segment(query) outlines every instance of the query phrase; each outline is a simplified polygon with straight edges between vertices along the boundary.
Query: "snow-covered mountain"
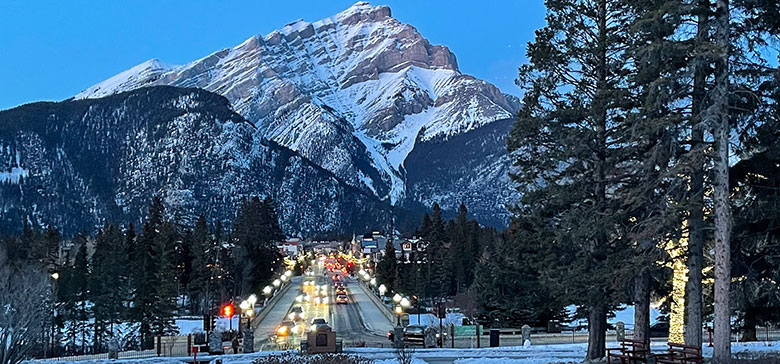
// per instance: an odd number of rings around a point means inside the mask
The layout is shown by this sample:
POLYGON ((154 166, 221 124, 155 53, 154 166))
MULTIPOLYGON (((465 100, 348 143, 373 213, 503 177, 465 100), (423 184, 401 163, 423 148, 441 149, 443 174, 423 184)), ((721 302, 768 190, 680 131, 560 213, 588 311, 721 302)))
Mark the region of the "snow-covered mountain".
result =
MULTIPOLYGON (((466 190, 437 190, 440 176, 412 169, 422 168, 422 164, 410 162, 409 155, 423 143, 433 143, 446 150, 447 142, 457 136, 483 135, 475 130, 485 127, 498 133, 499 129, 488 125, 513 117, 519 100, 502 93, 492 84, 461 73, 454 54, 443 46, 430 44, 415 28, 392 17, 390 8, 359 2, 341 13, 312 23, 298 20, 264 36, 254 36, 234 48, 224 49, 186 65, 168 66, 157 60, 150 60, 95 85, 77 95, 76 99, 95 98, 150 85, 167 85, 202 88, 225 96, 237 112, 256 125, 266 138, 293 150, 356 187, 396 204, 413 205, 438 201, 446 208, 479 195, 480 205, 492 208, 470 208, 479 219, 506 216, 503 206, 505 193, 485 197, 484 185, 503 192, 508 189, 508 160, 505 154, 487 153, 471 153, 466 164, 475 167, 456 176, 461 182, 453 185, 466 190), (417 183, 428 186, 411 193, 409 174, 417 175, 417 183)), ((503 134, 491 139, 503 147, 503 134)), ((463 159, 453 149, 453 160, 463 159)))
POLYGON ((201 213, 211 220, 220 219, 228 225, 234 218, 240 198, 252 196, 270 196, 275 200, 281 224, 288 234, 349 233, 389 221, 389 205, 375 196, 348 185, 332 174, 287 148, 266 140, 252 124, 233 111, 226 98, 201 89, 160 86, 143 88, 98 99, 30 104, 0 112, 0 233, 21 229, 24 221, 44 225, 53 224, 66 234, 95 229, 104 222, 139 222, 145 215, 152 196, 161 195, 169 215, 177 216, 180 223, 192 223, 201 213))

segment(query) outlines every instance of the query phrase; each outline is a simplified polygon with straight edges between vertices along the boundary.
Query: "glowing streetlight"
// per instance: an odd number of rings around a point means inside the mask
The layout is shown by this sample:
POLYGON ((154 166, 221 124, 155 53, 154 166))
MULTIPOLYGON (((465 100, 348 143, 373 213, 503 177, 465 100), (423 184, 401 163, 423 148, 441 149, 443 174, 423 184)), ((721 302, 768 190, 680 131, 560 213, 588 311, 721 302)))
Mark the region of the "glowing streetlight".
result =
POLYGON ((55 272, 51 274, 51 276, 54 280, 58 280, 59 278, 60 277, 58 272, 55 272))
POLYGON ((371 278, 370 280, 370 284, 373 286, 376 286, 376 278, 371 278))
POLYGON ((284 273, 284 277, 285 277, 289 278, 292 274, 292 271, 289 270, 284 273))
POLYGON ((279 279, 275 279, 272 283, 274 286, 278 288, 281 284, 281 281, 279 279))
POLYGON ((401 302, 402 298, 403 297, 399 294, 397 293, 392 297, 393 301, 397 304, 401 302))
POLYGON ((250 305, 253 308, 257 301, 257 297, 255 294, 251 294, 247 299, 247 301, 250 305))
POLYGON ((394 311, 397 317, 397 326, 401 327, 401 321, 400 323, 401 316, 403 313, 403 309, 400 305, 396 305, 394 311))
POLYGON ((406 308, 408 308, 411 304, 411 302, 405 297, 403 297, 400 302, 401 307, 406 308))
POLYGON ((283 275, 282 277, 281 275, 281 279, 284 283, 285 282, 288 280, 288 276, 287 275, 283 275))
POLYGON ((381 284, 378 288, 381 296, 384 296, 387 290, 386 286, 383 284, 381 284))
POLYGON ((263 290, 263 294, 265 294, 267 296, 271 294, 273 289, 271 286, 265 286, 263 290))
POLYGON ((249 302, 246 299, 239 304, 240 309, 244 311, 245 311, 249 310, 250 306, 249 302))

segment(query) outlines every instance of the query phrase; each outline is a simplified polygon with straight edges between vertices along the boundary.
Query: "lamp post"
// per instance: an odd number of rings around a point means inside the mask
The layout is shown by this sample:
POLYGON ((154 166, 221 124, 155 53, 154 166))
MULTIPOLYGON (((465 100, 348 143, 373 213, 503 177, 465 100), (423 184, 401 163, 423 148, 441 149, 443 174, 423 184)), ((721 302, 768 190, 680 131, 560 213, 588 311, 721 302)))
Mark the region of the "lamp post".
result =
POLYGON ((383 284, 381 284, 378 288, 380 295, 380 297, 383 297, 385 294, 387 290, 386 286, 383 284))
POLYGON ((400 318, 403 312, 403 310, 402 306, 398 305, 395 306, 395 311, 397 318, 397 326, 400 327, 401 325, 400 318))
POLYGON ((242 312, 247 319, 246 327, 247 329, 251 329, 250 309, 250 305, 248 301, 244 300, 239 304, 239 308, 243 311, 242 312))

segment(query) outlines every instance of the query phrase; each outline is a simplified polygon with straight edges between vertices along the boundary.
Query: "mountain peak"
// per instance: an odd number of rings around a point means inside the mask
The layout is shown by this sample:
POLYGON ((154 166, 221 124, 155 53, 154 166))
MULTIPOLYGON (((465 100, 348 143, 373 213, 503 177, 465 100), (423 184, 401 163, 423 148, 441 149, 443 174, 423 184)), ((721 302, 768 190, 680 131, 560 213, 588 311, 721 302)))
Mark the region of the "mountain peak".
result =
POLYGON ((117 92, 117 90, 128 90, 144 86, 156 80, 158 76, 174 68, 162 62, 158 58, 153 58, 137 65, 87 89, 76 95, 75 99, 101 97, 110 95, 117 92))
POLYGON ((516 107, 492 84, 460 73, 455 55, 445 46, 432 44, 413 26, 393 18, 389 7, 359 2, 336 14, 313 22, 298 19, 264 36, 253 36, 237 47, 227 48, 163 73, 151 72, 162 66, 135 67, 96 87, 97 92, 84 92, 81 97, 98 97, 111 93, 105 85, 114 85, 113 93, 152 84, 202 88, 225 96, 237 112, 256 125, 265 138, 291 149, 336 175, 349 177, 347 183, 395 203, 406 197, 406 160, 418 142, 442 141, 511 117, 516 107))
POLYGON ((333 16, 341 21, 352 19, 357 15, 357 21, 366 20, 380 20, 391 17, 390 7, 383 5, 378 5, 374 6, 368 3, 368 1, 358 1, 347 9, 333 16))

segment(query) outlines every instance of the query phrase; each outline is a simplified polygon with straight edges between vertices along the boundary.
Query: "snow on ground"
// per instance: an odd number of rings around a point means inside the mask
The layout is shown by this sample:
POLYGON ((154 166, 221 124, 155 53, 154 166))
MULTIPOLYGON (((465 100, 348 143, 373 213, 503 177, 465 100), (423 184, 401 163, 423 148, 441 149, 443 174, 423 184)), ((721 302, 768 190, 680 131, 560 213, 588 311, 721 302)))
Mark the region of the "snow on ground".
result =
MULTIPOLYGON (((579 362, 586 356, 587 344, 542 345, 527 347, 506 347, 473 349, 417 349, 414 353, 414 364, 423 364, 427 363, 426 359, 433 361, 439 361, 443 359, 452 359, 457 364, 474 364, 478 363, 493 364, 537 364, 579 362)), ((176 358, 159 358, 137 359, 69 361, 59 361, 59 363, 70 364, 177 364, 189 361, 186 356, 176 358)), ((347 348, 344 353, 357 355, 369 359, 375 360, 375 364, 390 364, 396 362, 394 349, 388 348, 347 348)), ((732 343, 732 353, 737 354, 755 353, 760 354, 780 354, 780 342, 758 342, 754 343, 732 343)), ((253 360, 263 356, 278 355, 285 353, 280 351, 270 351, 249 354, 227 355, 218 356, 223 364, 251 364, 253 360)), ((650 345, 653 352, 665 352, 667 345, 662 342, 655 342, 650 345)), ((713 350, 705 345, 702 352, 705 357, 711 357, 713 350)), ((213 359, 217 356, 199 355, 199 359, 213 359)), ((42 364, 50 361, 31 361, 26 364, 42 364)), ((608 347, 614 347, 615 343, 608 343, 608 347)))
MULTIPOLYGON (((418 325, 420 320, 422 325, 426 326, 437 327, 438 329, 439 323, 439 318, 432 314, 421 314, 418 319, 418 314, 409 314, 409 325, 418 325)), ((447 313, 445 318, 442 322, 444 326, 448 326, 452 324, 456 326, 462 326, 462 321, 466 316, 461 313, 447 313)))
MULTIPOLYGON (((633 329, 634 325, 634 306, 630 305, 627 305, 614 312, 614 317, 607 318, 608 323, 613 325, 620 321, 624 321, 626 329, 633 329)), ((658 321, 658 317, 663 315, 658 308, 651 307, 650 312, 650 321, 651 325, 658 321)), ((568 324, 571 326, 587 326, 587 319, 577 319, 568 324)), ((566 307, 569 317, 573 317, 577 306, 571 305, 566 307)))

